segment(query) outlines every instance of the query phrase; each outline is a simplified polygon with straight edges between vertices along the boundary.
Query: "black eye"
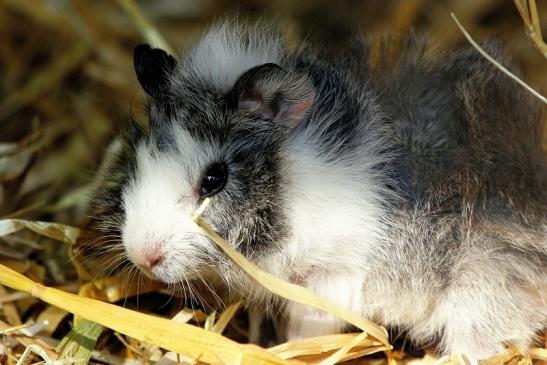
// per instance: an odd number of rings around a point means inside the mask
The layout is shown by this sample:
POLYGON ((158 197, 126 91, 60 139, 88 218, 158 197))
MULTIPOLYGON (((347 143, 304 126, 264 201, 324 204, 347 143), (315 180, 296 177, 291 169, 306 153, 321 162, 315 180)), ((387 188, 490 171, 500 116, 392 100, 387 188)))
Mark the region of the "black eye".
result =
POLYGON ((227 167, 225 163, 219 162, 220 163, 215 163, 209 166, 206 171, 203 178, 200 191, 200 195, 202 198, 214 195, 221 191, 224 187, 226 183, 227 177, 227 167))

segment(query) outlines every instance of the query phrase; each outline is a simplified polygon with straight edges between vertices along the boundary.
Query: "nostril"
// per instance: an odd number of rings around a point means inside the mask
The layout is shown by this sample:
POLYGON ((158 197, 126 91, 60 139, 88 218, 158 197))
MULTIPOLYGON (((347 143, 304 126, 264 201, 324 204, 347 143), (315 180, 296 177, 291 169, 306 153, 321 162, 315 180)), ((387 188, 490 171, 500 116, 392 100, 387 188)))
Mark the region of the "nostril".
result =
POLYGON ((153 254, 146 255, 145 262, 146 266, 149 270, 157 266, 161 265, 164 260, 164 256, 162 254, 158 253, 151 253, 153 254))

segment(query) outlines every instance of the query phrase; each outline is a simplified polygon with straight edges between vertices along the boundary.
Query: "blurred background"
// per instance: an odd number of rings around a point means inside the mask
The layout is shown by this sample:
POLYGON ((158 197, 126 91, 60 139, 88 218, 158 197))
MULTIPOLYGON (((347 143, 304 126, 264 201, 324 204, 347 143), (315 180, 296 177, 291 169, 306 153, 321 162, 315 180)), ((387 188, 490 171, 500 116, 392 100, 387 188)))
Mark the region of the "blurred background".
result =
MULTIPOLYGON (((84 224, 89 204, 89 193, 103 182, 97 172, 110 166, 112 153, 120 146, 113 141, 131 113, 138 119, 145 120, 142 110, 144 94, 137 83, 132 67, 132 52, 135 45, 149 38, 161 39, 178 53, 182 53, 215 21, 224 18, 266 18, 278 24, 291 44, 305 38, 335 52, 358 31, 374 38, 386 33, 401 37, 413 29, 429 35, 433 43, 448 48, 461 46, 467 42, 449 15, 453 11, 476 40, 496 37, 524 72, 525 81, 545 95, 547 91, 547 60, 526 35, 522 19, 513 0, 338 0, 269 0, 214 1, 209 0, 0 0, 0 218, 19 218, 57 222, 77 226, 84 224)), ((25 233, 0 238, 0 261, 38 281, 68 288, 78 278, 66 259, 66 249, 61 243, 25 233)), ((538 11, 543 27, 547 30, 547 0, 537 0, 538 11)), ((18 307, 19 314, 29 318, 30 305, 18 307)), ((43 307, 33 312, 42 313, 43 307)))

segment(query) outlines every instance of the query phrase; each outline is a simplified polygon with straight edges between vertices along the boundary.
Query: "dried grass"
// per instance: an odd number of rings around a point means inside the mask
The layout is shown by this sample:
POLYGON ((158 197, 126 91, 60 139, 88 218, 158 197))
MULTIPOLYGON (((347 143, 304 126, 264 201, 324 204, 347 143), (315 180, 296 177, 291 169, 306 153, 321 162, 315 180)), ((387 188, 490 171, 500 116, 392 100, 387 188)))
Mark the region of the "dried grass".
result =
POLYGON ((525 27, 525 31, 527 35, 530 39, 535 47, 541 52, 547 60, 547 45, 543 39, 541 29, 541 24, 537 5, 536 0, 513 0, 523 20, 525 27))
MULTIPOLYGON (((242 269, 271 291, 286 298, 309 304, 345 319, 364 332, 319 337, 286 343, 268 349, 246 344, 248 324, 240 302, 220 308, 207 288, 196 287, 196 299, 168 291, 162 284, 129 275, 124 270, 114 270, 111 275, 104 271, 105 258, 95 260, 85 254, 81 245, 91 233, 74 227, 85 227, 89 192, 105 183, 96 171, 105 171, 112 163, 112 157, 121 146, 115 136, 130 102, 134 113, 139 118, 141 94, 131 71, 131 49, 142 39, 168 50, 168 43, 184 46, 189 43, 220 13, 234 10, 224 2, 200 1, 182 3, 142 2, 143 10, 133 0, 101 1, 73 0, 66 2, 19 0, 0 0, 0 76, 4 81, 0 88, 0 210, 0 256, 1 350, 0 359, 7 364, 39 362, 52 363, 104 363, 118 365, 197 363, 220 364, 333 364, 343 361, 354 364, 423 364, 468 362, 461 354, 440 360, 426 352, 424 357, 411 356, 398 344, 393 351, 383 328, 344 310, 305 289, 282 281, 254 267, 196 216, 196 222, 242 269), (198 306, 200 298, 206 305, 198 306)), ((533 0, 515 0, 516 10, 490 0, 478 0, 464 6, 459 0, 432 3, 402 0, 392 2, 380 8, 368 1, 346 10, 345 16, 373 31, 393 30, 402 35, 412 26, 430 30, 436 42, 451 46, 460 41, 456 27, 446 31, 451 8, 474 34, 482 35, 487 27, 502 33, 504 41, 518 47, 517 58, 524 66, 535 89, 545 88, 547 69, 545 43, 541 37, 540 20, 547 19, 547 7, 542 8, 533 0), (495 18, 486 25, 483 19, 492 14, 495 18), (518 26, 524 21, 525 32, 518 26)), ((273 4, 252 0, 244 0, 241 9, 283 10, 284 28, 289 30, 289 39, 299 39, 295 30, 304 25, 321 32, 327 19, 333 18, 344 6, 326 7, 325 14, 305 2, 280 1, 273 4)), ((525 357, 512 348, 505 353, 485 361, 483 365, 540 363, 547 360, 547 349, 537 347, 525 357)), ((219 287, 219 297, 226 299, 219 287)))
MULTIPOLYGON (((545 104, 547 104, 547 99, 542 95, 531 87, 521 79, 507 69, 485 51, 482 47, 477 44, 471 36, 461 24, 455 15, 452 12, 451 15, 454 20, 466 38, 477 51, 493 64, 500 70, 508 76, 514 80, 540 100, 545 104)), ((540 37, 541 40, 541 34, 540 37)))

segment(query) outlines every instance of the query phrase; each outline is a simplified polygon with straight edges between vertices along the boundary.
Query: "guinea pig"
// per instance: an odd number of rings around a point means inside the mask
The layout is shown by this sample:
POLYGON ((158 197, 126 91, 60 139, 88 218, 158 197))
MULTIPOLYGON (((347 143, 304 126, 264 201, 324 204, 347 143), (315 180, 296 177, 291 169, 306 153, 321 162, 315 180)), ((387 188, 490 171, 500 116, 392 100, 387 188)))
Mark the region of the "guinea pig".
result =
MULTIPOLYGON (((437 343, 439 354, 464 353, 479 360, 501 352, 509 342, 526 352, 547 322, 547 166, 541 144, 543 108, 528 92, 504 75, 472 48, 444 51, 431 58, 419 36, 409 36, 397 61, 382 55, 372 70, 364 41, 339 57, 327 56, 305 43, 291 52, 279 34, 262 26, 242 26, 226 23, 213 27, 202 39, 178 59, 159 49, 139 44, 133 54, 137 79, 147 95, 148 128, 134 124, 126 136, 127 147, 110 177, 112 183, 97 193, 94 226, 110 237, 117 237, 126 257, 147 276, 174 285, 213 268, 229 288, 241 294, 249 304, 261 309, 277 302, 283 321, 283 339, 290 340, 347 331, 346 322, 320 311, 274 297, 239 270, 192 221, 191 215, 208 196, 212 201, 202 217, 216 231, 257 266, 281 278, 306 287, 348 309, 381 324, 403 329, 415 343, 437 343)), ((487 50, 503 63, 507 63, 499 49, 487 43, 487 50)))

